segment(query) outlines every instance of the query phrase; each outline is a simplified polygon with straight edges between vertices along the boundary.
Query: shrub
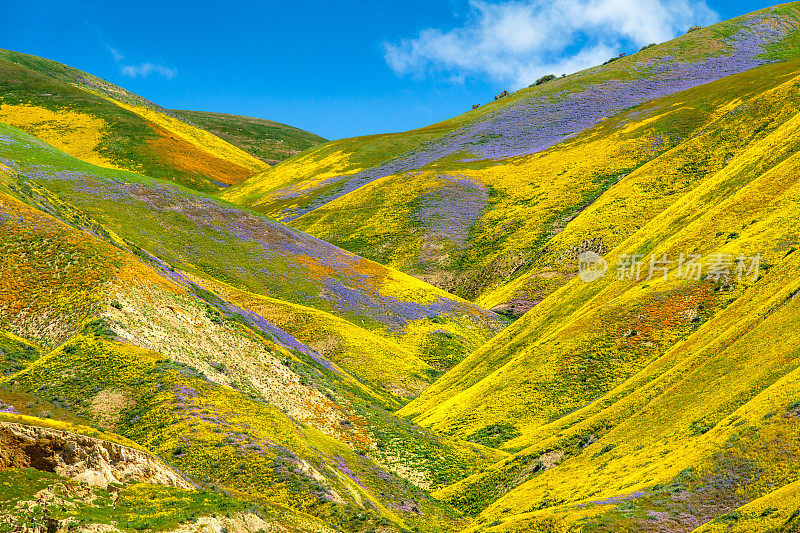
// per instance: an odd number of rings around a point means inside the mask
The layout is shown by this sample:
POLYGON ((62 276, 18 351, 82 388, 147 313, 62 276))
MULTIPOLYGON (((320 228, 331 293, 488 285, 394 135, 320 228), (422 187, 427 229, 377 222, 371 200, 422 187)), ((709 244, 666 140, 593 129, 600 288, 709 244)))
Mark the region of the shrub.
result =
POLYGON ((611 443, 607 443, 596 453, 592 456, 593 459, 598 457, 606 453, 607 453, 613 449, 615 445, 611 443))
POLYGON ((224 325, 224 316, 217 309, 210 305, 206 305, 206 316, 214 323, 218 325, 224 325))
POLYGON ((546 83, 555 79, 557 77, 553 74, 548 74, 536 80, 535 85, 537 86, 546 83))
POLYGON ((522 435, 519 431, 513 424, 505 423, 500 423, 496 424, 491 424, 469 435, 465 440, 484 445, 488 447, 498 447, 505 442, 522 435))
POLYGON ((494 97, 495 100, 498 100, 506 97, 510 94, 506 89, 499 94, 494 97))
POLYGON ((742 514, 739 510, 735 510, 730 512, 715 519, 714 522, 721 523, 726 523, 735 522, 742 518, 742 514))
POLYGON ((223 374, 227 374, 227 368, 225 364, 220 362, 212 361, 211 360, 210 365, 214 370, 223 374))
POLYGON ((656 46, 656 43, 650 43, 650 44, 643 46, 640 50, 640 52, 650 48, 656 46))
POLYGON ((603 63, 603 65, 606 65, 618 60, 626 56, 625 52, 618 55, 619 56, 613 57, 603 63))
POLYGON ((473 110, 478 108, 482 105, 480 104, 473 104, 472 107, 473 110))
POLYGON ((703 26, 693 26, 689 28, 686 33, 688 34, 689 33, 697 31, 703 28, 701 27, 703 26))

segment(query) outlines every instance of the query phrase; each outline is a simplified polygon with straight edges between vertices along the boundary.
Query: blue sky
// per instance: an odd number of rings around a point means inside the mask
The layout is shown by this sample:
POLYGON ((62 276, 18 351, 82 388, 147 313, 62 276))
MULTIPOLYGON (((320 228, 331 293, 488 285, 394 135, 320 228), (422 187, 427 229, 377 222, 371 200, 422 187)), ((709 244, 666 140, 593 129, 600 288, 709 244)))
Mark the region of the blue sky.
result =
POLYGON ((162 1, 114 2, 50 1, 23 2, 0 0, 0 47, 53 59, 92 73, 167 107, 236 113, 271 119, 307 129, 330 139, 421 127, 461 113, 475 103, 486 102, 503 89, 516 89, 551 71, 558 74, 589 66, 617 53, 636 50, 642 43, 665 40, 694 24, 705 24, 773 5, 770 1, 692 0, 431 0, 324 1, 314 0, 243 2, 162 1))

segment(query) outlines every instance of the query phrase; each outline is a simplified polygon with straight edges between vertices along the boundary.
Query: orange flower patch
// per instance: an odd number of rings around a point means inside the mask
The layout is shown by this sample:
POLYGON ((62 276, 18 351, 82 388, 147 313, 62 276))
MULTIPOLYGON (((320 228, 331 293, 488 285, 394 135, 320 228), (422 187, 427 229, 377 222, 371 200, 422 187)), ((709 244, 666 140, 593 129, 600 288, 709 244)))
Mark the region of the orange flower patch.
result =
POLYGON ((712 306, 714 297, 713 286, 709 283, 700 283, 693 286, 650 295, 640 307, 628 313, 627 317, 622 321, 619 329, 620 333, 630 343, 642 343, 651 341, 657 336, 669 331, 674 331, 693 322, 699 321, 704 310, 712 306))
POLYGON ((151 128, 157 133, 158 138, 145 141, 149 151, 159 159, 195 178, 200 183, 207 179, 227 185, 238 183, 252 175, 253 171, 212 155, 199 149, 199 148, 159 126, 151 124, 151 128))
POLYGON ((56 343, 75 331, 79 324, 95 310, 101 298, 100 286, 114 276, 121 263, 123 253, 97 241, 91 237, 31 208, 4 194, 0 194, 0 252, 4 259, 0 264, 0 327, 45 344, 56 343))

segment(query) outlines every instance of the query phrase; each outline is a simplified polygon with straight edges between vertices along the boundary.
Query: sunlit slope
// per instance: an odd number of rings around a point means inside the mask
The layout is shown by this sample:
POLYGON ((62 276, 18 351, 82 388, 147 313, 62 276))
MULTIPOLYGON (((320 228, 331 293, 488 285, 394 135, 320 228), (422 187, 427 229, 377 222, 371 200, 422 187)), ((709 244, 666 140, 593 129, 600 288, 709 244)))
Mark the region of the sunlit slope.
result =
MULTIPOLYGON (((469 299, 478 298, 524 273, 553 236, 559 233, 566 223, 620 178, 686 140, 708 120, 710 102, 701 99, 685 109, 673 109, 670 123, 634 132, 627 129, 627 121, 636 121, 641 104, 797 54, 797 5, 790 4, 705 28, 595 68, 523 90, 441 124, 413 132, 336 141, 298 156, 221 193, 223 197, 290 221, 293 226, 366 257, 391 265, 469 299), (603 120, 629 109, 626 120, 607 125, 603 120), (594 136, 585 133, 596 126, 594 136)), ((516 307, 522 312, 540 299, 536 294, 516 307)))
POLYGON ((144 529, 161 532, 178 532, 195 531, 215 527, 246 533, 271 530, 304 533, 331 533, 335 530, 320 520, 286 507, 243 499, 204 490, 191 490, 145 483, 132 483, 122 488, 90 486, 57 474, 26 468, 8 468, 0 471, 0 525, 7 528, 21 528, 34 529, 42 526, 43 515, 55 524, 68 529, 103 531, 110 533, 144 529), (58 501, 58 506, 53 505, 53 501, 58 501))
POLYGON ((0 456, 0 527, 6 530, 39 528, 43 522, 61 528, 115 532, 127 530, 177 531, 184 523, 222 524, 238 531, 253 533, 259 529, 277 527, 284 531, 330 531, 320 521, 292 509, 249 498, 236 497, 199 489, 187 478, 129 439, 88 426, 43 418, 14 414, 11 406, 12 413, 0 412, 0 439, 3 444, 0 456))
POLYGON ((433 354, 425 352, 425 345, 415 343, 415 339, 389 338, 360 327, 344 319, 320 310, 235 289, 229 285, 205 278, 200 283, 238 306, 252 310, 284 330, 291 331, 296 339, 337 365, 348 370, 375 387, 389 391, 402 398, 416 397, 440 372, 422 359, 431 359, 431 363, 436 364, 433 354))
POLYGON ((213 191, 244 179, 269 166, 243 150, 208 132, 186 122, 173 113, 100 79, 59 63, 15 52, 0 50, 0 122, 18 127, 82 160, 108 168, 121 168, 172 181, 202 190, 213 191))
POLYGON ((218 386, 189 368, 184 369, 154 353, 86 336, 76 336, 60 350, 44 357, 16 376, 16 389, 36 390, 46 385, 45 397, 58 395, 78 412, 90 410, 90 406, 81 406, 81 399, 93 396, 92 387, 103 386, 113 380, 114 392, 131 406, 118 414, 120 431, 163 457, 204 486, 218 485, 327 518, 336 526, 360 513, 368 523, 403 524, 406 513, 386 506, 400 507, 403 501, 412 501, 438 516, 444 530, 448 521, 446 509, 430 501, 421 490, 414 488, 340 442, 293 420, 273 406, 234 389, 218 386))
MULTIPOLYGON (((468 435, 493 427, 503 427, 506 449, 518 451, 515 457, 440 492, 439 496, 466 512, 480 516, 474 527, 495 531, 556 531, 579 525, 589 531, 687 531, 713 520, 706 530, 766 530, 770 527, 796 527, 793 488, 786 488, 787 500, 771 506, 771 511, 758 517, 746 505, 798 480, 798 381, 800 345, 796 332, 800 286, 800 264, 798 236, 800 119, 791 96, 797 84, 791 79, 750 102, 735 117, 758 111, 771 118, 739 131, 754 135, 745 148, 652 219, 605 255, 613 269, 605 279, 588 284, 574 278, 446 376, 400 413, 417 415, 415 419, 445 432, 468 435), (728 276, 693 281, 676 279, 677 264, 671 264, 668 281, 658 272, 653 279, 633 281, 614 279, 613 267, 624 252, 677 259, 680 253, 703 255, 708 266, 717 254, 762 254, 760 278, 728 276)), ((716 128, 720 138, 730 138, 736 129, 716 128)))
MULTIPOLYGON (((634 142, 648 141, 664 142, 665 147, 632 172, 618 175, 611 186, 594 197, 578 212, 565 219, 540 248, 536 257, 530 257, 520 275, 513 281, 483 295, 478 301, 490 307, 532 304, 542 299, 576 275, 578 254, 587 249, 602 253, 615 247, 685 195, 692 194, 708 177, 724 171, 738 157, 752 157, 752 144, 791 119, 800 100, 797 77, 800 72, 800 62, 789 61, 784 63, 762 67, 662 99, 657 100, 611 119, 602 127, 591 130, 586 135, 601 138, 624 150, 633 146, 624 136, 631 136, 634 142), (621 131, 608 136, 605 128, 619 127, 621 131)), ((615 159, 600 159, 613 169, 615 159)), ((564 156, 563 150, 553 150, 553 157, 564 156)), ((612 158, 619 153, 611 150, 612 158)))
MULTIPOLYGON (((771 270, 767 277, 747 289, 716 317, 700 326, 697 332, 622 384, 594 402, 545 425, 517 441, 516 445, 527 446, 514 459, 497 465, 489 471, 442 491, 441 496, 474 515, 483 511, 481 523, 501 518, 510 527, 497 527, 497 531, 537 531, 549 522, 573 524, 589 516, 590 531, 689 531, 704 522, 717 518, 735 523, 736 516, 726 516, 738 507, 797 480, 798 382, 798 339, 791 325, 797 315, 800 264, 794 252, 771 270)), ((774 506, 775 519, 788 519, 798 505, 789 500, 774 506)))
MULTIPOLYGON (((4 238, 4 248, 16 261, 6 262, 5 278, 12 286, 4 292, 5 328, 51 348, 81 331, 83 323, 101 315, 100 332, 109 330, 122 341, 197 370, 214 383, 262 399, 288 416, 342 443, 418 488, 439 488, 463 478, 495 460, 503 452, 442 438, 390 413, 402 403, 401 397, 413 397, 439 374, 419 357, 429 357, 437 368, 444 358, 461 357, 492 334, 498 325, 492 315, 459 300, 438 300, 448 296, 413 279, 372 266, 370 272, 390 296, 360 291, 362 284, 344 293, 364 309, 374 297, 378 299, 367 308, 387 322, 372 322, 352 311, 345 318, 308 306, 267 296, 216 270, 198 268, 187 262, 185 274, 165 251, 192 244, 209 247, 207 264, 239 266, 246 256, 225 258, 223 254, 237 243, 221 246, 224 233, 208 231, 208 224, 234 219, 240 229, 265 239, 274 230, 294 236, 294 246, 282 265, 307 265, 302 246, 306 237, 264 219, 220 205, 210 199, 128 173, 106 171, 75 160, 10 127, 4 127, 3 182, 10 192, 78 227, 136 255, 152 268, 135 278, 113 274, 122 258, 98 259, 92 251, 70 246, 77 237, 55 233, 46 240, 35 234, 28 239, 4 238), (124 213, 122 197, 114 187, 151 185, 145 192, 155 199, 160 187, 170 187, 173 211, 143 207, 134 227, 128 220, 108 217, 99 198, 105 198, 109 212, 124 213), (187 214, 193 201, 205 201, 201 217, 189 222, 174 215, 179 211, 187 214), (52 187, 57 191, 73 191, 73 195, 58 195, 42 186, 62 183, 55 176, 70 177, 75 187, 52 187), (133 227, 154 239, 137 246, 133 227), (37 271, 37 265, 52 265, 54 270, 37 271), (210 205, 225 210, 217 218, 210 205), (99 196, 87 199, 81 195, 91 191, 99 196)), ((279 284, 283 272, 260 259, 254 279, 279 284)), ((349 261, 352 255, 311 239, 333 262, 340 253, 349 261)), ((278 252, 253 245, 239 247, 238 252, 256 250, 258 258, 278 252)), ((349 276, 367 276, 358 270, 347 270, 349 276)), ((60 386, 52 388, 53 397, 60 397, 60 386)), ((446 360, 447 368, 458 361, 446 360)))
MULTIPOLYGON (((377 264, 254 214, 172 185, 124 172, 100 169, 63 156, 49 147, 8 128, 0 145, 0 155, 7 166, 14 168, 14 179, 33 182, 79 207, 124 239, 160 258, 174 268, 207 276, 249 292, 317 309, 340 317, 354 325, 413 348, 412 356, 431 361, 436 368, 448 369, 457 361, 439 364, 437 352, 453 345, 462 355, 486 341, 501 326, 493 314, 404 274, 377 264)), ((376 364, 391 362, 380 360, 384 352, 375 353, 376 364)), ((418 369, 424 370, 426 363, 418 363, 418 369)))
POLYGON ((747 286, 734 283, 730 291, 708 280, 668 284, 654 279, 634 285, 613 279, 620 254, 639 254, 644 257, 643 280, 648 274, 650 254, 670 254, 673 270, 680 254, 702 254, 708 262, 714 254, 762 254, 766 271, 797 245, 796 193, 797 157, 800 122, 794 102, 800 101, 800 78, 776 77, 778 85, 727 109, 699 136, 651 162, 652 172, 637 171, 624 178, 591 206, 568 223, 561 234, 569 235, 573 227, 581 237, 574 240, 579 245, 609 237, 609 272, 606 280, 588 284, 575 277, 577 253, 560 255, 567 267, 541 279, 561 279, 556 289, 528 313, 440 379, 404 410, 423 423, 447 432, 467 434, 489 424, 511 419, 525 432, 592 401, 693 333, 700 323, 710 320, 747 286), (697 152, 718 158, 720 163, 705 168, 717 170, 695 174, 692 182, 681 179, 682 169, 703 160, 697 152))
POLYGON ((324 138, 312 133, 287 125, 263 119, 244 116, 210 112, 179 110, 172 110, 176 114, 186 120, 240 148, 266 163, 275 164, 319 144, 327 142, 324 138))
POLYGON ((28 189, 37 204, 85 231, 81 231, 0 193, 0 224, 5 261, 0 264, 4 284, 0 293, 0 327, 12 333, 3 341, 14 357, 0 382, 0 399, 32 405, 35 395, 108 431, 116 431, 164 459, 204 488, 224 487, 246 497, 282 505, 317 516, 342 529, 358 531, 366 525, 439 531, 452 530, 459 521, 455 512, 429 498, 423 489, 440 487, 454 482, 503 457, 501 452, 443 439, 392 415, 384 406, 394 402, 385 393, 365 386, 320 355, 279 330, 255 312, 234 305, 169 268, 157 258, 124 243, 118 235, 70 204, 49 198, 45 189, 28 189), (43 347, 39 351, 20 336, 43 347))

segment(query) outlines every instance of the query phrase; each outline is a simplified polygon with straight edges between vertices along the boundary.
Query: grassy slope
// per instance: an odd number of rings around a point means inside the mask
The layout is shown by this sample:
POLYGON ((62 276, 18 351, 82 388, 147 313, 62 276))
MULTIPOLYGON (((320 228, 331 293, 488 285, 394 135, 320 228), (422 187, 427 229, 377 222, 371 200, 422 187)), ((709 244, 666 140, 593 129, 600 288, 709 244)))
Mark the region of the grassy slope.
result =
MULTIPOLYGON (((391 343, 389 353, 414 373, 426 352, 432 365, 455 346, 453 334, 475 345, 491 333, 469 334, 485 315, 457 323, 461 307, 407 320, 407 303, 430 302, 402 287, 415 281, 383 269, 379 275, 391 279, 373 287, 376 266, 355 262, 371 283, 354 282, 358 295, 325 282, 330 277, 352 282, 336 264, 324 263, 325 277, 318 278, 320 243, 300 243, 313 263, 279 281, 263 279, 255 264, 269 258, 268 271, 286 274, 285 263, 269 254, 286 253, 285 241, 265 242, 221 221, 234 215, 246 228, 264 228, 263 218, 149 181, 147 194, 138 185, 142 178, 79 166, 8 128, 4 163, 14 168, 5 182, 30 201, 65 218, 63 198, 90 214, 79 226, 112 232, 109 239, 131 250, 138 245, 165 259, 229 302, 255 310, 285 325, 313 323, 320 333, 299 329, 297 336, 340 365, 332 370, 280 345, 264 345, 233 317, 197 303, 125 282, 108 295, 95 298, 95 288, 108 284, 108 265, 68 239, 39 240, 8 249, 46 255, 69 280, 32 274, 10 289, 12 295, 34 288, 28 301, 8 300, 3 327, 43 343, 56 338, 70 341, 17 375, 19 393, 32 394, 46 381, 46 399, 70 404, 80 416, 92 415, 82 398, 108 375, 122 375, 121 386, 143 406, 133 426, 118 425, 203 480, 274 497, 321 516, 340 512, 318 503, 320 491, 338 491, 353 506, 383 490, 367 520, 415 523, 432 530, 453 526, 451 511, 395 478, 388 495, 381 467, 440 490, 436 496, 477 518, 470 530, 557 531, 576 526, 589 531, 691 530, 707 521, 706 530, 794 527, 798 463, 798 340, 795 333, 800 275, 797 234, 798 166, 800 80, 795 62, 759 68, 631 109, 551 150, 498 165, 444 160, 409 183, 437 194, 422 199, 434 219, 459 192, 487 182, 486 203, 499 206, 483 237, 501 245, 483 257, 495 282, 523 275, 506 287, 462 285, 485 305, 543 302, 460 364, 400 412, 444 434, 487 442, 514 453, 483 472, 475 463, 492 461, 492 452, 435 436, 368 405, 392 402, 373 385, 395 383, 396 376, 364 375, 360 384, 340 370, 365 364, 364 359, 349 360, 327 344, 356 338, 340 320, 371 334, 358 342, 364 347, 378 336, 391 343), (604 252, 612 265, 622 253, 763 253, 763 275, 757 282, 600 281, 590 285, 574 279, 576 254, 585 248, 604 252), (327 479, 320 488, 289 468, 292 490, 278 489, 261 459, 236 453, 236 443, 261 444, 267 437, 295 455, 280 455, 288 463, 302 456, 327 479), (287 428, 279 397, 306 392, 317 405, 290 414, 303 422, 300 439, 287 428), (295 375, 283 384, 250 378, 259 356, 264 369, 275 358, 295 375), (84 322, 98 313, 114 323, 111 329, 138 349, 85 330, 84 322), (430 514, 442 513, 440 524, 407 513, 409 495, 430 514), (179 409, 164 411, 164 384, 172 386, 179 409), (177 319, 200 328, 197 354, 189 354, 194 329, 175 326, 177 319), (168 358, 203 370, 183 372, 155 352, 174 348, 168 358), (416 460, 444 452, 444 462, 415 465, 416 460), (186 233, 173 241, 162 228, 167 224, 186 233), (530 224, 503 226, 509 213, 530 224), (231 464, 212 448, 235 452, 231 464), (84 370, 78 376, 59 371, 63 365, 84 370), (235 346, 234 354, 221 361, 211 359, 235 346), (502 248, 524 234, 520 248, 502 248), (310 277, 326 288, 302 286, 310 277), (370 450, 365 457, 351 455, 351 449, 370 450), (441 179, 457 171, 469 178, 441 179), (317 395, 327 389, 333 406, 317 395), (113 295, 122 309, 105 305, 113 295), (363 305, 341 307, 366 296, 363 305), (417 472, 397 472, 411 463, 417 472), (219 260, 237 269, 220 270, 219 260)), ((269 175, 296 191, 314 189, 305 172, 322 181, 435 138, 462 119, 417 132, 349 141, 356 158, 328 144, 291 160, 295 173, 269 175)), ((379 194, 390 199, 380 212, 381 226, 402 237, 421 202, 394 176, 375 180, 336 201, 379 194)), ((734 26, 725 24, 670 44, 694 58, 715 50, 708 38, 734 34, 734 26)), ((426 258, 461 253, 445 238, 439 242, 403 244, 402 253, 426 258)), ((224 196, 252 203, 263 191, 258 180, 224 196)), ((316 201, 323 189, 281 199, 273 207, 316 201)), ((791 56, 794 34, 772 56, 791 56)), ((422 225, 432 236, 450 235, 439 225, 422 225)), ((337 517, 350 527, 353 513, 337 517)), ((503 101, 475 114, 506 107, 503 101)), ((793 6, 776 12, 792 18, 793 6)), ((624 70, 635 58, 613 64, 624 70)), ((366 235, 370 247, 381 239, 366 235)))
POLYGON ((122 89, 88 74, 55 62, 15 52, 0 49, 0 122, 16 126, 85 161, 106 167, 126 169, 208 191, 218 190, 221 186, 238 182, 267 167, 265 163, 210 133, 187 123, 172 113, 122 89))
MULTIPOLYGON (((521 303, 488 295, 529 270, 537 257, 573 217, 622 177, 691 137, 691 128, 708 116, 708 102, 674 112, 672 123, 632 134, 621 125, 613 135, 566 137, 645 100, 755 66, 758 61, 796 56, 796 4, 774 11, 770 10, 694 32, 614 62, 529 89, 437 125, 407 133, 335 141, 290 160, 222 193, 222 197, 292 221, 292 225, 344 248, 418 276, 459 295, 508 308, 515 304, 522 312, 541 299, 543 294, 521 295, 521 303), (510 157, 526 151, 537 153, 526 157, 510 157), (676 80, 665 86, 658 85, 667 78, 676 80), (754 44, 760 34, 767 42, 754 44)), ((627 116, 636 117, 640 110, 635 109, 627 116)))
MULTIPOLYGON (((294 531, 329 531, 317 519, 292 509, 251 498, 236 497, 206 490, 192 490, 141 483, 132 483, 103 489, 67 479, 57 474, 26 468, 5 468, 0 471, 0 531, 11 531, 15 528, 40 526, 48 518, 63 521, 72 527, 100 524, 116 527, 112 531, 135 531, 145 529, 157 531, 175 530, 181 525, 218 516, 239 519, 239 523, 247 523, 245 516, 260 526, 279 525, 294 531)), ((97 428, 51 419, 0 413, 0 421, 52 429, 119 444, 142 451, 148 451, 131 440, 119 435, 101 432, 97 428)))
POLYGON ((232 530, 235 524, 266 528, 279 527, 281 531, 306 532, 333 532, 319 520, 284 507, 253 502, 208 491, 192 491, 146 484, 132 484, 115 491, 93 487, 63 478, 59 475, 30 469, 6 469, 0 472, 0 528, 4 531, 19 527, 39 527, 48 518, 63 521, 69 528, 93 525, 107 526, 109 531, 133 532, 145 529, 153 531, 175 531, 199 522, 202 524, 210 519, 232 530), (52 494, 54 501, 49 503, 39 497, 43 494, 52 494), (23 508, 18 502, 28 502, 23 508))
POLYGON ((181 110, 172 111, 184 119, 242 149, 266 163, 275 164, 319 144, 327 142, 324 138, 309 132, 287 125, 259 118, 219 113, 181 110))
MULTIPOLYGON (((623 148, 645 139, 661 136, 683 138, 684 142, 670 146, 640 167, 616 180, 614 185, 574 216, 563 222, 557 233, 549 239, 540 254, 529 262, 524 273, 509 283, 496 288, 479 299, 482 304, 493 307, 521 301, 540 300, 563 285, 576 274, 578 253, 590 249, 601 252, 614 248, 674 203, 677 198, 690 193, 709 175, 723 170, 733 157, 745 153, 749 144, 774 127, 773 122, 787 120, 780 112, 781 99, 793 100, 796 96, 793 83, 780 87, 798 74, 799 63, 795 60, 762 67, 641 106, 634 111, 614 117, 601 127, 588 131, 585 136, 603 139, 623 148)), ((553 151, 553 157, 564 156, 568 146, 553 151)))
MULTIPOLYGON (((797 226, 800 123, 793 102, 800 100, 800 80, 793 64, 764 68, 651 104, 652 114, 636 118, 646 124, 664 118, 664 111, 686 106, 707 90, 706 101, 715 102, 701 133, 625 178, 565 226, 562 235, 584 233, 588 227, 610 240, 606 257, 613 267, 621 253, 663 254, 763 253, 762 279, 741 282, 617 281, 611 276, 591 284, 566 280, 534 309, 451 371, 401 412, 448 434, 467 435, 498 422, 513 421, 518 429, 503 446, 517 456, 439 493, 462 510, 481 515, 480 521, 498 531, 556 530, 581 520, 588 531, 690 530, 707 520, 736 524, 735 508, 796 480, 796 389, 798 342, 792 322, 796 316, 800 273, 797 226), (692 176, 698 163, 707 164, 695 180, 685 180, 687 166, 692 176)), ((774 520, 788 520, 793 509, 782 505, 774 520)))
POLYGON ((60 215, 74 224, 84 225, 118 245, 107 244, 2 194, 0 208, 5 255, 0 326, 55 349, 2 379, 5 400, 23 402, 33 394, 145 446, 207 487, 223 486, 249 497, 285 505, 314 514, 351 531, 371 526, 407 524, 433 531, 450 530, 458 518, 448 508, 431 500, 424 491, 391 472, 397 471, 418 484, 435 487, 457 481, 498 456, 497 452, 442 439, 395 417, 380 406, 386 400, 344 373, 273 342, 268 334, 210 308, 208 304, 126 251, 120 238, 89 219, 61 207, 60 215), (168 358, 147 347, 164 347, 168 358), (107 397, 117 398, 109 408, 107 397))
MULTIPOLYGON (((352 334, 365 329, 364 337, 351 336, 345 357, 369 355, 374 363, 370 368, 409 368, 408 378, 417 385, 402 386, 382 377, 378 382, 413 396, 423 383, 432 381, 436 375, 421 358, 436 359, 437 353, 426 348, 434 341, 442 345, 477 347, 490 337, 500 325, 491 314, 410 277, 358 257, 253 214, 179 188, 133 174, 102 169, 68 158, 10 128, 4 130, 6 141, 0 149, 8 167, 17 167, 9 181, 20 191, 43 204, 67 201, 80 209, 135 246, 159 257, 173 268, 215 279, 244 291, 319 310, 348 321, 352 334), (402 351, 376 353, 366 339, 372 333, 402 346, 402 351), (395 355, 407 361, 397 367, 391 362, 395 355), (30 188, 43 187, 42 194, 30 188)), ((297 322, 292 329, 301 333, 306 326, 297 322)), ((58 211, 57 204, 47 208, 58 211)))
MULTIPOLYGON (((500 381, 512 379, 535 390, 541 379, 556 379, 545 391, 531 393, 536 397, 555 394, 553 407, 540 406, 530 398, 521 420, 543 420, 558 416, 592 399, 693 331, 692 318, 702 306, 701 320, 711 318, 721 302, 721 293, 704 283, 669 286, 648 282, 633 288, 615 282, 613 269, 605 281, 587 285, 571 275, 539 305, 455 368, 405 409, 408 414, 415 413, 440 428, 453 428, 457 421, 470 420, 469 427, 476 427, 480 421, 501 418, 520 407, 515 399, 507 407, 487 390, 496 390, 500 381), (550 363, 538 368, 522 362, 531 359, 550 363), (461 393, 478 400, 487 410, 464 398, 461 393), (461 414, 476 409, 483 417, 461 414), (452 404, 462 406, 440 417, 452 404), (623 336, 631 331, 640 332, 639 338, 623 336), (614 369, 607 364, 615 356, 614 369), (577 375, 579 383, 568 382, 577 375)), ((766 188, 772 179, 794 169, 793 150, 798 122, 787 102, 798 99, 800 80, 795 72, 792 76, 772 76, 769 85, 746 100, 733 100, 741 108, 735 113, 726 101, 720 102, 717 120, 707 125, 705 133, 652 161, 644 170, 629 175, 566 226, 562 234, 568 235, 573 227, 585 237, 595 235, 609 239, 613 248, 606 257, 613 268, 620 253, 649 253, 682 235, 683 250, 673 243, 668 250, 674 257, 694 250, 708 255, 724 249, 744 251, 750 247, 779 256, 789 251, 791 237, 779 234, 761 241, 746 237, 763 228, 763 222, 785 191, 766 188), (720 158, 714 173, 701 172, 692 182, 678 181, 687 162, 702 161, 703 154, 720 158), (728 211, 739 197, 751 201, 747 208, 756 221, 749 225, 743 214, 733 218, 728 211), (689 225, 701 216, 708 227, 689 225)), ((718 83, 740 86, 744 74, 718 83)), ((787 235, 792 235, 791 225, 787 225, 787 235)), ((774 255, 764 262, 775 263, 774 255)), ((753 78, 765 72, 753 71, 753 78)))
MULTIPOLYGON (((713 321, 618 388, 588 406, 547 425, 523 439, 531 445, 519 453, 516 459, 445 491, 445 498, 474 512, 483 511, 484 521, 507 518, 498 531, 536 530, 548 522, 571 523, 582 519, 589 524, 588 531, 648 531, 652 530, 689 531, 702 522, 726 515, 740 506, 797 480, 797 357, 799 346, 791 324, 797 312, 798 258, 790 257, 760 286, 756 284, 713 321), (559 464, 550 470, 532 469, 543 452, 555 450, 565 453, 559 464)), ((789 501, 778 506, 784 519, 794 510, 789 501)))

